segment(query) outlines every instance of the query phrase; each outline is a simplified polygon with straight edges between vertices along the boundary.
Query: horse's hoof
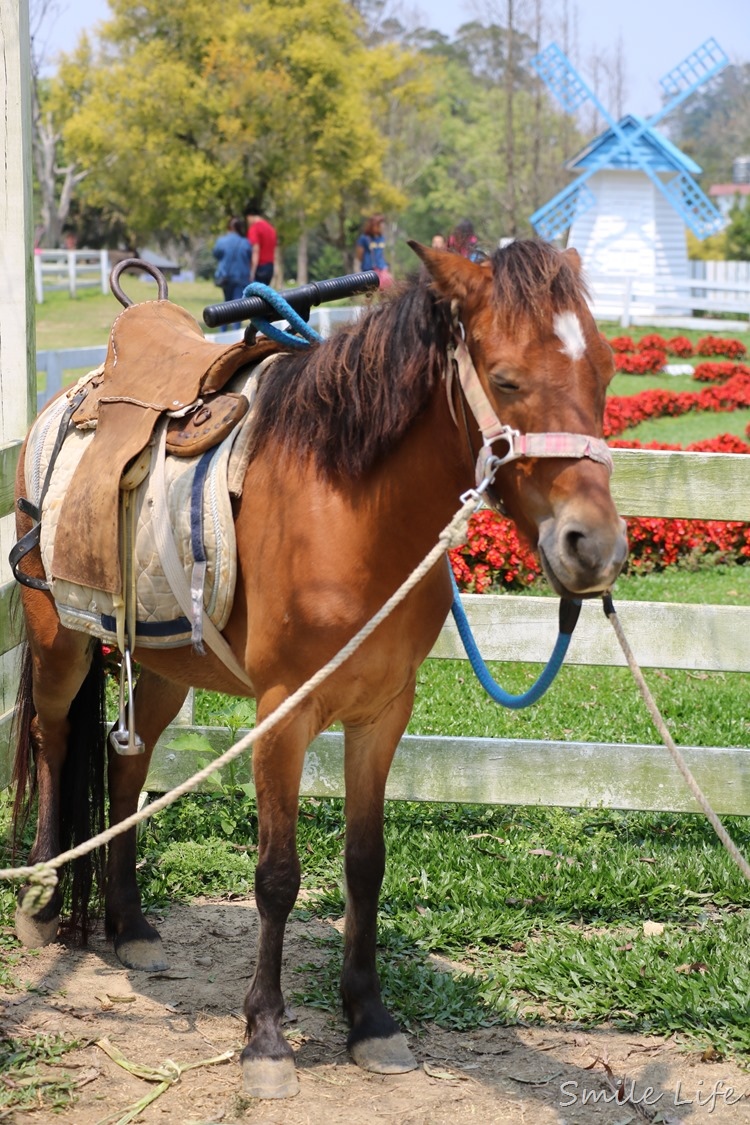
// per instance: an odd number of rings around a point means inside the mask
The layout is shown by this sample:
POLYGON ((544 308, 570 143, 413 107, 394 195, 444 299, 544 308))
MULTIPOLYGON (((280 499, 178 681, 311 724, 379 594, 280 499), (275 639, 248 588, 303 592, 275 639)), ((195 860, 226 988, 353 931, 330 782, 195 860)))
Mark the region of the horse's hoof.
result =
POLYGON ((277 1060, 257 1058, 247 1058, 242 1060, 243 1092, 246 1097, 265 1099, 281 1099, 293 1097, 299 1093, 299 1083, 292 1057, 277 1060))
POLYGON ((418 1064, 408 1046, 404 1034, 398 1033, 386 1038, 370 1038, 353 1043, 350 1048, 350 1053, 355 1063, 363 1069, 371 1072, 385 1074, 397 1074, 404 1073, 417 1069, 418 1064))
POLYGON ((162 971, 168 968, 169 964, 160 938, 157 936, 149 940, 142 938, 126 940, 115 938, 114 943, 115 952, 118 959, 126 968, 149 972, 162 971))
POLYGON ((24 912, 22 908, 18 907, 15 914, 15 929, 16 935, 21 944, 28 948, 40 948, 55 941, 61 919, 58 915, 47 921, 42 921, 24 912))

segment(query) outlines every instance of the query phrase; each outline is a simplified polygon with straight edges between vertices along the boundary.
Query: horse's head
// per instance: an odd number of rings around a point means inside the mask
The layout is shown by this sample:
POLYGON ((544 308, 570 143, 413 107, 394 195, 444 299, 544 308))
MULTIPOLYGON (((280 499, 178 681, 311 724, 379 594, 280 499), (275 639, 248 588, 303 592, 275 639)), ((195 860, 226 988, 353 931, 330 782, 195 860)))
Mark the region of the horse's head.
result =
POLYGON ((487 498, 507 513, 538 551, 546 574, 555 591, 564 596, 595 596, 612 586, 628 555, 625 525, 615 510, 608 485, 612 462, 602 438, 605 392, 614 370, 611 350, 600 335, 587 305, 579 257, 575 250, 559 251, 544 242, 522 240, 512 243, 478 264, 457 255, 409 243, 423 260, 438 294, 451 302, 454 313, 457 365, 466 402, 469 434, 475 453, 487 458, 489 450, 501 460, 487 498))

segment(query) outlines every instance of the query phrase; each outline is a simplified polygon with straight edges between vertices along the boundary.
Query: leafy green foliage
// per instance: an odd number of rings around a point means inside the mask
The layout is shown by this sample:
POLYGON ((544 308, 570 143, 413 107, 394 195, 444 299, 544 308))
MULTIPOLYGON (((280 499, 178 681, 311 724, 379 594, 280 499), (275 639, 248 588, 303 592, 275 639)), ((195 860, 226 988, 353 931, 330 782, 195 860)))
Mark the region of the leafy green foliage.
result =
POLYGON ((745 197, 742 201, 735 204, 730 211, 730 223, 725 232, 727 256, 729 259, 750 260, 750 208, 745 197))
POLYGON ((147 844, 144 864, 141 873, 143 901, 152 907, 174 901, 188 901, 195 896, 205 894, 221 895, 246 894, 251 891, 254 877, 254 860, 248 847, 237 847, 215 837, 209 837, 199 842, 191 839, 172 840, 157 851, 147 844))
POLYGON ((77 1041, 67 1041, 58 1036, 37 1034, 19 1039, 12 1037, 0 1037, 0 1073, 3 1077, 0 1087, 0 1119, 15 1111, 46 1111, 57 1112, 68 1108, 74 1095, 75 1083, 71 1075, 58 1069, 60 1059, 69 1051, 78 1046, 77 1041), (47 1066, 56 1068, 49 1072, 47 1066))

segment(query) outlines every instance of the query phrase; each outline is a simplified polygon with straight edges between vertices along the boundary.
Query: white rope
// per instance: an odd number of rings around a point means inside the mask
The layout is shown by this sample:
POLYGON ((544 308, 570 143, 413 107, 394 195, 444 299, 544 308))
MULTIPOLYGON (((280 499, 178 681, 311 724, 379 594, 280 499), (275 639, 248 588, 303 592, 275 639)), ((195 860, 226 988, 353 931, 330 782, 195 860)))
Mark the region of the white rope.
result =
POLYGON ((697 783, 683 756, 675 744, 652 696, 625 636, 620 622, 611 599, 607 597, 604 602, 605 614, 612 625, 645 704, 664 743, 691 792, 713 827, 716 834, 745 878, 750 882, 750 866, 733 841, 697 783))
POLYGON ((257 740, 285 718, 296 706, 310 695, 352 655, 401 602, 447 551, 464 543, 467 535, 469 517, 476 511, 480 497, 478 492, 471 491, 448 525, 441 532, 436 544, 387 602, 337 654, 309 680, 299 688, 257 726, 219 757, 173 789, 135 813, 93 837, 47 861, 35 865, 0 869, 0 880, 30 879, 31 888, 24 897, 21 908, 32 915, 37 912, 52 898, 57 880, 55 872, 57 868, 94 850, 175 802, 181 796, 195 788, 209 776, 239 756, 257 740))

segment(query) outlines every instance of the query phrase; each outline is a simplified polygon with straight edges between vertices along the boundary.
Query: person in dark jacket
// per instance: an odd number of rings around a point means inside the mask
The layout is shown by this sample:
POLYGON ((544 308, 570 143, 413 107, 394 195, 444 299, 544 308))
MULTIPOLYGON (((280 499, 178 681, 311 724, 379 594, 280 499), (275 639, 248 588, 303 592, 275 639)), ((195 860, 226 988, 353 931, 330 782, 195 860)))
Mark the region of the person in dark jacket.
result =
MULTIPOLYGON (((233 217, 228 222, 227 232, 218 238, 212 251, 217 263, 214 280, 222 288, 225 301, 235 300, 242 298, 245 287, 249 284, 252 253, 251 245, 246 238, 244 224, 241 218, 233 217)), ((241 327, 239 323, 223 326, 222 330, 241 327)))

